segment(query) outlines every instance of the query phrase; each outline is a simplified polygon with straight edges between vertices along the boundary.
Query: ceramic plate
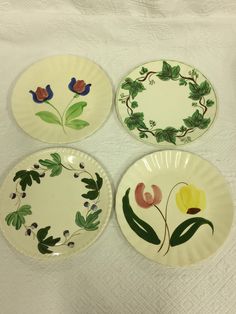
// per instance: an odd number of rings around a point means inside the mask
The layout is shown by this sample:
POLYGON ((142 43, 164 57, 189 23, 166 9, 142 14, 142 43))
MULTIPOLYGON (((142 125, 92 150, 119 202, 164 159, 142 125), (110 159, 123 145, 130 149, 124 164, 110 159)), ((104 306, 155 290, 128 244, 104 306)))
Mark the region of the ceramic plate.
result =
POLYGON ((108 116, 112 103, 112 89, 110 81, 102 69, 90 60, 76 56, 68 55, 63 56, 53 56, 39 61, 31 66, 19 77, 12 94, 12 108, 15 119, 21 128, 27 133, 33 137, 42 141, 50 143, 67 143, 80 140, 90 135, 100 127, 108 116))
POLYGON ((180 145, 193 141, 205 133, 209 129, 213 122, 216 114, 216 96, 213 88, 211 84, 201 72, 190 66, 181 62, 166 60, 159 60, 141 65, 128 74, 121 82, 117 92, 116 105, 118 115, 122 123, 131 134, 142 141, 146 143, 169 146, 180 145))
POLYGON ((104 229, 108 221, 111 209, 112 201, 111 185, 105 172, 95 160, 86 154, 69 148, 53 148, 38 152, 24 159, 11 170, 2 185, 0 192, 0 226, 7 240, 19 251, 32 257, 43 258, 58 256, 67 256, 80 251, 87 247, 97 239, 104 229))
POLYGON ((128 241, 143 255, 159 263, 172 266, 182 266, 191 264, 206 258, 216 251, 224 242, 230 230, 233 217, 233 206, 230 194, 226 182, 218 170, 207 161, 195 155, 186 152, 169 150, 153 153, 144 157, 133 164, 124 175, 119 185, 116 198, 116 209, 118 221, 121 229, 128 241))

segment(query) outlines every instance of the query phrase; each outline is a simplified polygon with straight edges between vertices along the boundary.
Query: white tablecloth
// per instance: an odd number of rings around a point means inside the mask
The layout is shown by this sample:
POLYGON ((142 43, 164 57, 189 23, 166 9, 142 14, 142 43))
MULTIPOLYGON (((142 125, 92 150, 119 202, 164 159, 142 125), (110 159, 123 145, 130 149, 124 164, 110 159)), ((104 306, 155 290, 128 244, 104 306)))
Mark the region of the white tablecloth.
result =
MULTIPOLYGON (((13 85, 19 73, 36 60, 49 55, 70 53, 88 57, 102 66, 109 75, 115 89, 123 75, 136 66, 147 61, 162 58, 182 60, 199 68, 212 82, 218 95, 219 107, 217 119, 210 131, 195 142, 182 148, 196 153, 213 162, 221 171, 231 185, 233 199, 236 204, 236 35, 236 2, 232 0, 211 0, 205 1, 185 0, 159 1, 145 0, 120 1, 110 0, 50 0, 0 0, 0 145, 1 180, 19 159, 40 149, 51 146, 32 139, 18 128, 12 116, 10 106, 10 97, 13 85)), ((97 242, 86 251, 66 260, 41 263, 21 255, 14 251, 0 234, 0 313, 5 314, 49 313, 47 314, 72 313, 159 313, 163 314, 210 313, 236 313, 236 247, 234 241, 236 230, 234 223, 231 235, 222 249, 206 262, 187 268, 165 268, 146 259, 137 253, 127 242, 121 233, 113 211, 109 225, 97 242)), ((114 110, 102 128, 89 138, 69 146, 82 150, 96 157, 104 166, 110 174, 116 188, 122 174, 135 160, 148 153, 155 151, 155 147, 143 144, 128 135, 119 123, 114 110)))

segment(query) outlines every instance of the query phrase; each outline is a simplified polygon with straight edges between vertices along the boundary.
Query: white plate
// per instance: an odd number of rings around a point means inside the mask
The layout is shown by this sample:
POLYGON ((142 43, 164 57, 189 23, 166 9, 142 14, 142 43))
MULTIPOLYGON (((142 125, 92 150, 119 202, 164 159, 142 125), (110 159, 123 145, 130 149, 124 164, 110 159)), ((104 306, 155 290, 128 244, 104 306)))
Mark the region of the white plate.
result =
POLYGON ((116 198, 116 210, 118 222, 123 233, 133 247, 145 256, 164 265, 181 266, 192 264, 206 258, 215 252, 224 242, 230 230, 233 217, 233 204, 226 181, 215 167, 205 160, 193 154, 181 151, 168 150, 150 154, 135 162, 124 175, 119 185, 116 198))
POLYGON ((45 258, 59 256, 67 256, 84 249, 94 242, 103 231, 109 219, 112 203, 112 194, 110 182, 103 168, 91 157, 86 154, 76 150, 67 148, 51 148, 31 155, 24 159, 11 170, 0 188, 0 226, 7 240, 19 251, 29 256, 39 258, 45 258))
POLYGON ((70 55, 63 55, 49 57, 39 61, 30 66, 19 78, 16 83, 12 96, 12 108, 14 116, 17 122, 22 129, 31 136, 42 141, 50 143, 66 143, 78 141, 90 135, 98 129, 104 122, 108 116, 112 103, 112 86, 106 74, 100 67, 90 60, 76 56, 70 55))
POLYGON ((130 72, 121 82, 116 94, 116 109, 121 122, 131 135, 146 143, 161 146, 168 146, 181 145, 193 141, 205 133, 211 126, 215 118, 217 108, 215 92, 211 84, 201 72, 193 67, 179 61, 163 60, 159 60, 141 65, 130 72))

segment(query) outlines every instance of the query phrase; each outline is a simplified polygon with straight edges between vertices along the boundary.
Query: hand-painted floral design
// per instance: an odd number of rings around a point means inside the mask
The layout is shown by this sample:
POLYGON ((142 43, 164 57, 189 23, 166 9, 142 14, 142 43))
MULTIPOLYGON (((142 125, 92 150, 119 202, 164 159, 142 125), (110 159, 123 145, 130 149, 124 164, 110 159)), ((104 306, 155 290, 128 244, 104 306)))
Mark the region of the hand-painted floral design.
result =
POLYGON ((123 199, 123 212, 127 222, 131 229, 140 237, 147 242, 156 245, 160 245, 158 251, 159 253, 166 245, 165 255, 169 252, 170 248, 176 246, 180 245, 188 241, 197 231, 202 225, 210 225, 213 235, 214 229, 212 222, 204 218, 198 216, 193 218, 188 219, 179 224, 172 232, 172 235, 168 222, 168 209, 170 200, 173 192, 177 186, 182 185, 182 186, 176 194, 176 203, 178 208, 184 213, 197 215, 201 210, 206 209, 206 196, 204 191, 196 187, 195 185, 184 182, 179 182, 173 186, 168 195, 164 211, 161 210, 158 206, 162 201, 162 193, 160 188, 156 185, 152 185, 153 195, 148 192, 144 192, 145 186, 143 182, 137 184, 134 193, 136 204, 142 208, 152 210, 152 207, 157 210, 164 224, 164 232, 163 237, 161 240, 155 230, 148 223, 137 216, 131 207, 129 198, 130 188, 127 189, 123 199))
POLYGON ((53 254, 53 247, 66 246, 69 248, 73 248, 75 244, 72 240, 83 232, 91 232, 97 230, 99 227, 100 222, 99 217, 103 210, 98 207, 99 203, 100 191, 103 185, 103 178, 97 173, 93 175, 87 170, 83 162, 80 163, 78 168, 74 168, 71 164, 63 164, 60 154, 56 153, 51 154, 51 159, 41 159, 29 169, 17 171, 13 179, 16 184, 15 191, 10 194, 10 197, 15 203, 16 208, 5 216, 5 220, 8 226, 13 226, 18 231, 23 227, 25 230, 25 236, 31 236, 33 240, 37 240, 37 245, 38 251, 42 254, 53 254), (67 171, 71 172, 75 180, 81 179, 80 181, 85 184, 85 193, 81 195, 86 200, 80 210, 76 212, 73 219, 77 228, 72 232, 69 230, 64 230, 63 233, 64 240, 60 237, 47 236, 52 226, 41 227, 35 222, 26 223, 26 218, 32 214, 32 208, 28 203, 22 204, 23 200, 27 199, 27 190, 31 187, 33 182, 34 182, 40 185, 46 176, 53 177, 59 176, 63 171, 67 171))
POLYGON ((121 85, 122 93, 120 93, 118 101, 126 107, 127 111, 127 117, 125 117, 124 122, 128 129, 133 132, 138 132, 139 139, 147 139, 151 136, 154 137, 157 143, 167 142, 176 145, 177 142, 187 143, 192 141, 191 134, 196 130, 200 130, 207 129, 210 125, 212 121, 208 114, 210 107, 214 106, 215 102, 209 95, 211 92, 212 88, 208 80, 206 80, 199 82, 199 74, 197 70, 193 68, 187 75, 181 71, 180 65, 171 66, 167 61, 163 61, 161 71, 157 71, 143 67, 141 67, 138 77, 134 79, 130 77, 125 78, 121 85), (183 118, 183 124, 176 128, 176 127, 170 125, 163 128, 158 126, 158 122, 153 120, 145 121, 144 112, 138 110, 139 105, 139 101, 138 97, 140 93, 144 93, 151 86, 157 83, 158 80, 167 81, 174 81, 179 84, 180 88, 187 87, 189 91, 190 106, 192 106, 194 110, 190 116, 183 118))
POLYGON ((91 84, 87 84, 82 80, 77 80, 73 77, 69 83, 68 87, 74 94, 72 98, 67 105, 65 109, 62 114, 58 109, 57 106, 50 101, 53 97, 53 92, 49 84, 45 88, 39 87, 36 88, 36 91, 30 90, 29 92, 32 96, 33 101, 36 103, 45 104, 49 106, 53 109, 55 113, 48 111, 40 111, 35 114, 37 116, 44 122, 61 126, 66 135, 66 128, 77 130, 82 129, 90 124, 86 121, 77 118, 83 113, 84 108, 87 106, 87 102, 84 101, 76 102, 73 101, 81 96, 86 96, 90 92, 91 84))
POLYGON ((184 213, 191 214, 195 214, 206 208, 206 198, 205 193, 204 191, 197 188, 193 185, 188 185, 180 188, 178 192, 176 194, 176 203, 179 209, 184 213))
POLYGON ((34 102, 38 103, 42 103, 51 99, 52 99, 53 95, 53 91, 51 89, 50 85, 47 85, 45 88, 39 87, 38 86, 35 92, 31 90, 28 92, 32 94, 33 100, 34 102))
POLYGON ((148 192, 144 192, 145 187, 144 183, 140 183, 136 186, 135 193, 135 198, 138 205, 143 208, 148 208, 152 206, 152 205, 156 205, 160 203, 162 198, 162 194, 160 189, 158 186, 154 185, 151 186, 153 191, 153 196, 152 194, 148 192))
POLYGON ((90 91, 91 84, 87 84, 83 81, 85 80, 75 80, 77 79, 73 77, 70 82, 68 86, 69 89, 73 92, 81 96, 83 96, 87 95, 90 91))

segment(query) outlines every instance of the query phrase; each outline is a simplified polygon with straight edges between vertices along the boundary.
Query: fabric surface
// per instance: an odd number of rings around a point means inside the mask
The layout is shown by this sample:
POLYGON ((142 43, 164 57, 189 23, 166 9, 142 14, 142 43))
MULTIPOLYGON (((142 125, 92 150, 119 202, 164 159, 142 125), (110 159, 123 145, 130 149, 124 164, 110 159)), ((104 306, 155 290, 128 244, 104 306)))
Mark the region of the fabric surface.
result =
MULTIPOLYGON (((181 148, 193 152, 213 162, 217 166, 230 184, 235 205, 236 175, 236 108, 235 104, 236 94, 236 2, 232 0, 210 0, 206 1, 182 0, 165 1, 137 0, 128 1, 90 0, 54 0, 50 1, 44 0, 35 1, 25 0, 0 0, 0 144, 1 181, 5 176, 10 168, 23 157, 40 149, 52 146, 33 140, 17 127, 10 110, 10 95, 18 75, 33 62, 49 55, 70 53, 87 57, 101 65, 111 79, 115 89, 122 77, 134 67, 147 61, 164 58, 182 60, 199 68, 209 79, 215 88, 218 98, 218 115, 213 127, 203 136, 193 143, 181 148)), ((235 268, 236 252, 234 241, 236 230, 234 222, 231 234, 224 246, 215 255, 205 262, 186 268, 167 268, 151 262, 136 252, 126 241, 119 228, 113 211, 108 227, 98 241, 87 250, 66 260, 59 259, 52 262, 39 262, 23 256, 16 252, 0 234, 0 312, 5 314, 18 313, 46 313, 50 314, 69 313, 159 313, 163 314, 210 313, 235 313, 236 301, 236 272, 235 268)), ((109 173, 115 189, 123 173, 133 162, 147 153, 155 151, 155 147, 143 144, 131 137, 120 124, 113 109, 106 123, 92 136, 80 142, 68 145, 91 154, 102 164, 109 173)))

